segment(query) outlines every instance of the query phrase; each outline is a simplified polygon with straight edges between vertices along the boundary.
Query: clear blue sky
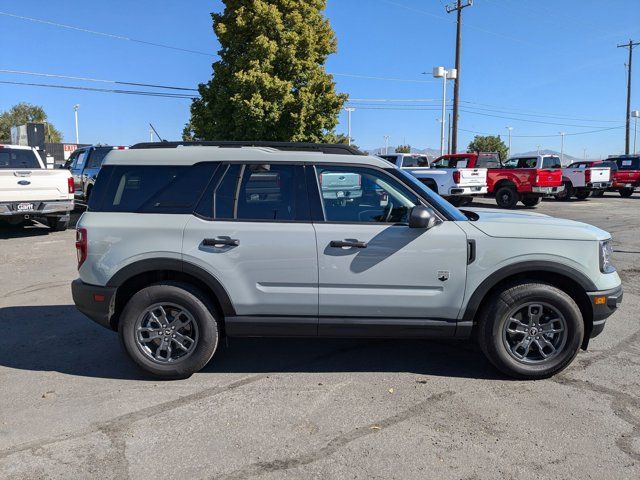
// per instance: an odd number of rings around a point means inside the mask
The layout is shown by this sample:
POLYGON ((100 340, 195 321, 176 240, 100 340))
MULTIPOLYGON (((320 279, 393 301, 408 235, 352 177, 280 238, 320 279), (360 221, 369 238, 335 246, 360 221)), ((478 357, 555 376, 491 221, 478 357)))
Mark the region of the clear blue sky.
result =
MULTIPOLYGON (((465 9, 462 66, 461 95, 462 107, 460 129, 506 135, 506 126, 513 126, 513 151, 561 147, 558 132, 585 132, 624 125, 627 51, 615 46, 632 38, 640 42, 640 5, 638 0, 476 0, 471 8, 465 9), (516 135, 557 135, 553 137, 520 137, 516 135)), ((222 9, 221 1, 187 0, 112 0, 105 2, 32 0, 0 1, 0 11, 141 40, 212 53, 212 57, 183 52, 0 15, 0 68, 189 87, 208 80, 217 47, 209 13, 222 9)), ((368 149, 383 145, 383 135, 391 135, 390 145, 406 142, 416 147, 439 148, 439 110, 442 85, 423 73, 438 65, 454 66, 455 17, 444 12, 445 0, 329 0, 326 12, 338 38, 338 53, 329 59, 327 69, 335 75, 339 90, 348 93, 352 99, 405 100, 398 102, 359 102, 353 115, 353 135, 357 144, 368 149), (396 81, 360 77, 378 77, 406 80, 396 81), (420 104, 406 101, 420 99, 420 104)), ((0 111, 20 101, 42 105, 68 142, 74 139, 73 104, 80 103, 80 142, 128 144, 149 139, 148 122, 153 122, 163 137, 177 140, 189 115, 189 100, 122 95, 0 84, 0 111)), ((565 152, 577 156, 600 157, 623 150, 624 128, 592 134, 566 136, 565 152)), ((113 85, 0 73, 0 80, 113 88, 113 85)), ((640 47, 636 49, 633 109, 640 109, 640 47)), ((460 145, 465 147, 474 133, 460 131, 460 145)), ((346 114, 342 114, 338 131, 346 131, 346 114)))

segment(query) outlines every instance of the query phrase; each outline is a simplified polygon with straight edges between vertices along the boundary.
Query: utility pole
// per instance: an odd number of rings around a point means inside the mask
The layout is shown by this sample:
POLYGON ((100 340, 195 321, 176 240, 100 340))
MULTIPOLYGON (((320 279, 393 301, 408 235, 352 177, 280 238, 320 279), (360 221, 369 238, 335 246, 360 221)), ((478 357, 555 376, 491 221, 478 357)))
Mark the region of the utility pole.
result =
POLYGON ((454 83, 453 112, 452 135, 451 147, 452 153, 457 153, 458 112, 459 106, 459 89, 460 79, 459 75, 460 69, 461 42, 462 14, 462 10, 467 7, 472 6, 474 0, 465 0, 465 3, 461 0, 455 0, 455 5, 447 5, 445 8, 447 13, 456 12, 457 16, 456 48, 455 55, 455 68, 458 73, 458 75, 454 83))
POLYGON ((385 145, 385 154, 388 154, 388 148, 390 136, 388 135, 384 135, 385 145))
POLYGON ((561 166, 564 166, 564 146, 565 132, 560 132, 561 138, 561 166))
POLYGON ((511 138, 513 127, 507 126, 509 127, 506 127, 508 131, 508 147, 507 158, 511 157, 510 156, 511 148, 511 138))
POLYGON ((451 148, 451 140, 452 128, 451 117, 451 113, 448 114, 449 129, 448 142, 448 146, 447 153, 450 154, 452 153, 451 148))
POLYGON ((587 156, 586 153, 587 149, 585 148, 583 148, 583 161, 586 161, 587 160, 587 156))
POLYGON ((631 106, 631 96, 632 74, 632 69, 633 47, 640 45, 640 42, 634 42, 630 39, 628 44, 617 45, 618 48, 628 48, 629 52, 628 64, 627 66, 628 70, 627 89, 626 118, 625 148, 625 154, 628 155, 630 150, 630 128, 631 106))
POLYGON ((538 143, 537 148, 537 155, 540 155, 540 146, 538 143))
POLYGON ((631 117, 635 118, 634 135, 634 149, 633 147, 634 156, 637 152, 636 146, 637 144, 637 135, 638 119, 640 116, 640 111, 636 110, 631 113, 631 117))
POLYGON ((351 145, 352 140, 351 121, 351 115, 354 110, 355 112, 355 107, 346 107, 345 110, 347 111, 348 115, 348 145, 351 145))
POLYGON ((79 104, 75 104, 73 108, 74 108, 75 120, 75 130, 76 144, 79 144, 79 138, 78 119, 78 110, 80 106, 79 104))

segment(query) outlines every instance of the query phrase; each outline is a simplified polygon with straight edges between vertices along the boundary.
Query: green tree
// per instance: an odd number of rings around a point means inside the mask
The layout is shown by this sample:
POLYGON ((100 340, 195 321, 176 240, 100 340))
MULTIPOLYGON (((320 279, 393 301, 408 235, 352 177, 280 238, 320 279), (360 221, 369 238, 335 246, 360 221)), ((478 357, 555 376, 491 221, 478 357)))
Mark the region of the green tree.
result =
POLYGON ((395 152, 398 153, 411 153, 411 146, 407 144, 408 145, 399 145, 395 148, 395 152))
POLYGON ((34 123, 46 123, 45 138, 45 142, 62 142, 62 133, 56 129, 53 124, 47 121, 47 115, 42 107, 23 102, 15 105, 8 110, 0 114, 0 142, 6 143, 10 143, 11 139, 11 127, 33 122, 34 123))
POLYGON ((333 77, 324 70, 327 56, 336 52, 337 44, 333 31, 323 13, 327 0, 222 0, 226 7, 222 13, 212 13, 213 28, 221 45, 220 60, 213 63, 213 77, 208 83, 199 85, 200 98, 194 100, 191 107, 191 120, 183 133, 183 137, 207 140, 267 140, 320 142, 333 132, 347 95, 336 93, 333 77))
POLYGON ((504 161, 507 157, 508 149, 504 142, 501 140, 500 136, 486 136, 476 135, 472 141, 468 144, 467 151, 470 152, 494 152, 498 153, 501 160, 504 161))

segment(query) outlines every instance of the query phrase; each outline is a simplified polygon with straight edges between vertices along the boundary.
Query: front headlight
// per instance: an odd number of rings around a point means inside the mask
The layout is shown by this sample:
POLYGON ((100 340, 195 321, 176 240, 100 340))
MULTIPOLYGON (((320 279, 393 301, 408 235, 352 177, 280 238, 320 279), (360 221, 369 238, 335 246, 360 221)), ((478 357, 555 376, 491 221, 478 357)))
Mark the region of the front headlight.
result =
POLYGON ((612 273, 617 271, 611 262, 611 256, 613 252, 612 239, 607 240, 601 241, 599 243, 599 251, 600 269, 602 273, 612 273))

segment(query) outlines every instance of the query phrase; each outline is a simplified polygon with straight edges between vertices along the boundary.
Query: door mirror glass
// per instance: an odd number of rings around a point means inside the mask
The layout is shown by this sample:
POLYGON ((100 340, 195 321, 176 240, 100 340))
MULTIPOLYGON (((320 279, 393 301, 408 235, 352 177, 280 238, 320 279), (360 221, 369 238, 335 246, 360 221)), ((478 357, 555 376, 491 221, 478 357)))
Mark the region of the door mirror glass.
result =
POLYGON ((437 218, 432 210, 426 207, 421 205, 417 205, 411 209, 409 217, 409 228, 416 228, 429 229, 437 225, 438 221, 437 218))

